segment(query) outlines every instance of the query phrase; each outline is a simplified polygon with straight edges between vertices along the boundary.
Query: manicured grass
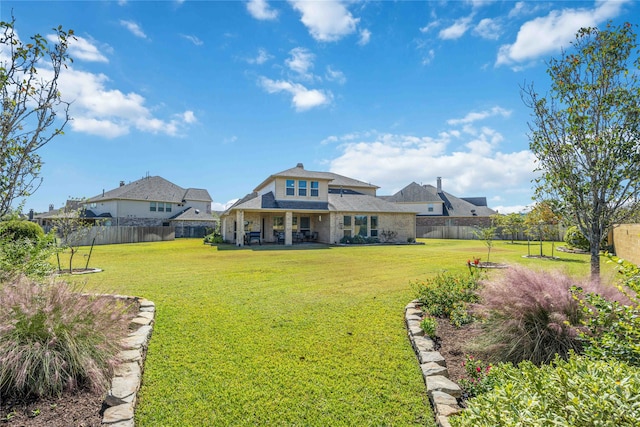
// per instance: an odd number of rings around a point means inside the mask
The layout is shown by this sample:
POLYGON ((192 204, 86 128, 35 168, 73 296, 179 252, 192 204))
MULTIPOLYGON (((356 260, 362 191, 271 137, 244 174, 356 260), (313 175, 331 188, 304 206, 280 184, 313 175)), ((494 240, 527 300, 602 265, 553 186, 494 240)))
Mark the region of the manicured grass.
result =
MULTIPOLYGON (((466 272, 466 259, 486 256, 486 247, 479 241, 423 240, 426 245, 295 248, 255 247, 239 249, 230 246, 212 247, 190 239, 170 242, 101 246, 95 248, 89 266, 103 268, 102 273, 72 278, 87 290, 143 296, 157 303, 156 322, 147 358, 136 416, 137 426, 227 426, 270 425, 289 426, 434 425, 420 370, 408 340, 403 321, 403 308, 414 296, 411 283, 445 270, 466 272)), ((588 256, 556 253, 562 261, 523 259, 527 245, 496 242, 491 255, 491 261, 564 268, 572 274, 585 275, 589 271, 588 256)))

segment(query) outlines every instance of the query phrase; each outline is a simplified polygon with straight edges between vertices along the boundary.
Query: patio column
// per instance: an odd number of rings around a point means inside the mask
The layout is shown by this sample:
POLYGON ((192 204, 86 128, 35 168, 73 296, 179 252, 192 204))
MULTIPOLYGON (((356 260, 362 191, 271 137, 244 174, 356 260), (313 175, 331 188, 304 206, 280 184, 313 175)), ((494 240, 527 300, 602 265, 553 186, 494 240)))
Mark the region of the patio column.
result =
POLYGON ((240 210, 239 209, 236 213, 236 245, 240 247, 244 246, 244 211, 240 210))
POLYGON ((285 230, 284 229, 285 235, 285 240, 284 244, 287 245, 292 245, 292 220, 293 216, 291 211, 287 211, 285 214, 285 222, 284 226, 285 230))

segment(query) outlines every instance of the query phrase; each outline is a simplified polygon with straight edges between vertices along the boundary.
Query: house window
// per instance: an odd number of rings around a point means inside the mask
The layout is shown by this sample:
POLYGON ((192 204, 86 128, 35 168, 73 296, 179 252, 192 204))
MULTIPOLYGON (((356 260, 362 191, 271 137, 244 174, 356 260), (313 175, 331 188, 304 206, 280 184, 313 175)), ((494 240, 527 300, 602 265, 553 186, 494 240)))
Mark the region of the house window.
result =
POLYGON ((282 217, 273 217, 273 229, 276 230, 283 231, 284 229, 284 218, 282 217))
POLYGON ((156 210, 156 202, 150 202, 150 211, 155 212, 156 210))
POLYGON ((310 231, 310 217, 300 217, 300 230, 303 231, 310 231))
POLYGON ((298 195, 301 196, 306 196, 307 194, 307 181, 298 181, 298 195))
POLYGON ((286 180, 286 195, 289 196, 294 196, 295 194, 295 181, 293 180, 286 180))
POLYGON ((298 229, 298 217, 294 216, 293 218, 292 216, 292 229, 293 231, 297 231, 298 229))
POLYGON ((164 212, 164 203, 160 202, 158 202, 157 207, 158 212, 164 212))
POLYGON ((355 229, 355 233, 364 237, 368 236, 367 224, 367 220, 368 220, 367 216, 356 215, 354 217, 355 229))
POLYGON ((378 235, 378 217, 376 216, 371 216, 370 221, 370 229, 371 227, 370 233, 371 237, 377 237, 378 235))
POLYGON ((319 195, 319 182, 315 181, 311 181, 310 184, 311 189, 310 192, 310 196, 313 197, 318 197, 319 195))
POLYGON ((428 205, 428 212, 434 212, 434 208, 433 205, 428 205))
POLYGON ((171 203, 165 203, 165 212, 172 212, 172 207, 171 203))
POLYGON ((351 226, 351 216, 344 216, 343 219, 343 225, 346 229, 347 227, 350 228, 351 226))

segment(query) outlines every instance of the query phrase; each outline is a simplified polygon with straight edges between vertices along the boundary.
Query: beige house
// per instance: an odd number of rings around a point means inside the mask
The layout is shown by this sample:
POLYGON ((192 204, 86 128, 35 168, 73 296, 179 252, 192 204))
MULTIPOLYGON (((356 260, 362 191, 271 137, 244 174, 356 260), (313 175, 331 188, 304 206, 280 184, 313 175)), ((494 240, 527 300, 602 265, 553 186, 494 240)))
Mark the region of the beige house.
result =
POLYGON ((271 175, 256 187, 253 192, 238 201, 220 216, 223 239, 239 246, 256 242, 279 243, 286 245, 308 241, 330 244, 337 244, 345 237, 359 236, 403 243, 415 238, 416 210, 386 201, 376 196, 377 186, 333 173, 307 171, 300 162, 296 167, 271 175))

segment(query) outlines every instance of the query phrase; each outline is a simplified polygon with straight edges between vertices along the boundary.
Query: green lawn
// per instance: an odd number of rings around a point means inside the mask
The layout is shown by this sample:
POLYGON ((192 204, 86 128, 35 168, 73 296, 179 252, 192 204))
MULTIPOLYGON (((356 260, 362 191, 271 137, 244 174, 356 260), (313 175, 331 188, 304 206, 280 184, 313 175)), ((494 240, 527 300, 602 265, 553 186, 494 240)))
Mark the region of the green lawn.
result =
MULTIPOLYGON (((445 270, 466 272, 466 261, 474 256, 486 259, 486 247, 479 241, 422 240, 426 245, 350 247, 321 247, 317 249, 252 247, 243 249, 205 246, 198 240, 103 246, 95 247, 90 266, 104 269, 102 273, 72 278, 87 290, 143 296, 156 303, 156 321, 146 363, 136 416, 136 426, 239 426, 262 425, 293 426, 377 426, 434 425, 420 370, 408 340, 403 321, 403 308, 414 296, 410 283, 445 270)), ((527 245, 496 242, 491 255, 492 261, 562 268, 574 274, 585 275, 589 271, 588 256, 557 253, 563 259, 558 261, 524 259, 527 245)))

